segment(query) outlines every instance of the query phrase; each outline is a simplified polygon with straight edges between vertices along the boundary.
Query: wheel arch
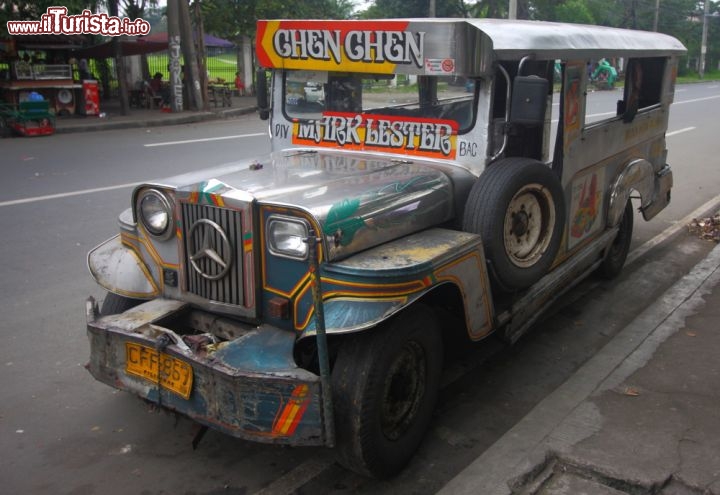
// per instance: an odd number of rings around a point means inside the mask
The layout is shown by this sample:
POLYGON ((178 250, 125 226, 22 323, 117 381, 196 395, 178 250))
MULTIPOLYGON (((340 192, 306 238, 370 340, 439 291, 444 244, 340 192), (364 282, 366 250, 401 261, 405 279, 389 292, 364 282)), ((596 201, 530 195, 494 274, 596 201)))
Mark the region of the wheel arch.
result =
POLYGON ((611 187, 608 206, 607 227, 615 227, 620 223, 628 200, 633 190, 637 192, 640 197, 640 208, 643 209, 651 204, 655 195, 655 175, 652 164, 646 159, 641 158, 629 161, 618 175, 611 187))
MULTIPOLYGON (((427 290, 409 297, 392 300, 372 299, 332 299, 324 302, 326 333, 332 336, 347 335, 371 330, 385 323, 404 311, 409 311, 420 305, 425 306, 436 312, 443 321, 453 320, 453 325, 441 325, 443 334, 448 333, 462 335, 471 340, 478 340, 490 333, 492 326, 492 308, 488 282, 477 284, 482 290, 474 290, 458 280, 444 280, 434 285, 427 290)), ((315 322, 313 319, 297 341, 301 341, 316 334, 315 322)))

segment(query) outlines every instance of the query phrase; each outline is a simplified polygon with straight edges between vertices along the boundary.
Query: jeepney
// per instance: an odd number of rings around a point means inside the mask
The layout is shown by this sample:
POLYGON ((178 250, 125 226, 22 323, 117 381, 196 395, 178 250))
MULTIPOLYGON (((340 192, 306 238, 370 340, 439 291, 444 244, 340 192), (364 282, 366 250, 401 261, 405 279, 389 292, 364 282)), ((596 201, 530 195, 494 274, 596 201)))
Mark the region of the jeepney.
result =
POLYGON ((135 187, 129 209, 119 215, 119 234, 89 252, 88 266, 97 283, 109 292, 101 307, 90 297, 86 307, 91 354, 88 368, 96 379, 237 438, 278 444, 334 447, 338 460, 352 470, 378 477, 393 476, 409 461, 428 427, 438 395, 446 339, 457 336, 471 343, 494 333, 512 342, 522 335, 552 302, 592 272, 613 278, 620 272, 631 242, 634 202, 647 221, 669 204, 672 183, 665 138, 682 43, 666 35, 591 26, 488 19, 399 19, 366 21, 268 20, 257 23, 258 101, 260 117, 268 120, 272 154, 208 169, 135 187), (589 112, 587 105, 588 66, 603 57, 624 61, 625 84, 609 111, 589 112))

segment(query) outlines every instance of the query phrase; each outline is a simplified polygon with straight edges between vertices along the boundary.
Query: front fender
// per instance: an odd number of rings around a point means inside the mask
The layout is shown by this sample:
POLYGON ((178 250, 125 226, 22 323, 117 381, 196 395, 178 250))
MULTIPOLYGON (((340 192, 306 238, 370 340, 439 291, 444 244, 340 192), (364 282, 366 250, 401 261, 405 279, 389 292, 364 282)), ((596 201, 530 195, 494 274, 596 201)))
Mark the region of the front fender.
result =
POLYGON ((134 251, 122 244, 120 236, 116 235, 88 252, 87 263, 90 273, 98 284, 107 290, 122 296, 139 299, 150 299, 158 296, 160 291, 144 262, 140 259, 134 251))
MULTIPOLYGON (((382 299, 333 299, 324 302, 324 312, 326 331, 331 334, 348 333, 372 328, 422 297, 425 292, 405 297, 382 299)), ((316 322, 313 318, 303 332, 302 338, 316 334, 316 322)))
MULTIPOLYGON (((454 286, 464 309, 466 324, 470 338, 476 341, 489 333, 494 316, 481 241, 478 235, 453 230, 434 228, 404 237, 383 245, 372 248, 347 259, 324 265, 322 283, 325 328, 328 334, 350 333, 374 327, 417 301, 439 294, 438 290, 454 286)), ((301 338, 316 335, 316 324, 313 310, 311 306, 301 338)))

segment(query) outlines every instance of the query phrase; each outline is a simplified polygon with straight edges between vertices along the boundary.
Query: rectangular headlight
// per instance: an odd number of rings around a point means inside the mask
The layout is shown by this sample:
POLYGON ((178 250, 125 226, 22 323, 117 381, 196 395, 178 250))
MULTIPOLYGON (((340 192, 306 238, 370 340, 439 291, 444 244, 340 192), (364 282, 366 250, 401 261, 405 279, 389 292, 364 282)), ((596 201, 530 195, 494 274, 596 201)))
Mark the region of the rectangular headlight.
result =
POLYGON ((267 231, 268 247, 269 251, 274 255, 303 260, 307 259, 308 249, 308 245, 303 241, 308 237, 309 229, 307 224, 304 220, 294 218, 273 216, 268 219, 266 233, 267 231))

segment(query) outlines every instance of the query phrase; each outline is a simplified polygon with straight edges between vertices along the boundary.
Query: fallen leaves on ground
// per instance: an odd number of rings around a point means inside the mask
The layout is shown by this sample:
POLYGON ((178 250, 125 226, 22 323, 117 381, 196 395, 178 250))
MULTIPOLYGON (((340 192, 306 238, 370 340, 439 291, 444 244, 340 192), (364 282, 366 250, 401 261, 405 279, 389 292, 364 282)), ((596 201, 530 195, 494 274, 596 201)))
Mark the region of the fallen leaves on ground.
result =
POLYGON ((697 219, 693 219, 689 226, 689 232, 696 235, 702 239, 709 240, 716 242, 720 242, 720 212, 712 217, 708 217, 697 219))
POLYGON ((638 389, 634 387, 630 386, 626 386, 622 391, 623 395, 635 397, 640 395, 640 393, 638 389))

